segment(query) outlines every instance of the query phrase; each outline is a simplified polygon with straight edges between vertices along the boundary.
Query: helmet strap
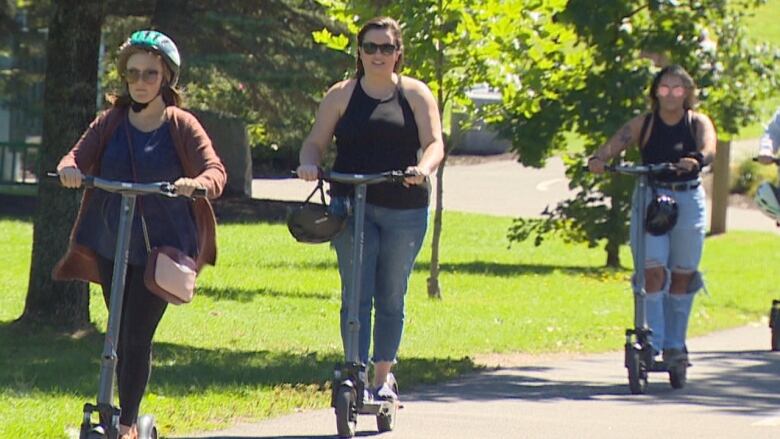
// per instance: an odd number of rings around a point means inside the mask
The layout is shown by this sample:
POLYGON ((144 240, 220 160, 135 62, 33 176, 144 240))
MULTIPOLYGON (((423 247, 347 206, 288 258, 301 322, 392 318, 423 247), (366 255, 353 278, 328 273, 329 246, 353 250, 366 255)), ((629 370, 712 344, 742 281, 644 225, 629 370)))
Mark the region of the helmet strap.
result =
POLYGON ((158 92, 153 98, 148 101, 144 103, 139 102, 133 99, 131 95, 130 96, 131 104, 131 108, 134 113, 138 113, 142 111, 147 108, 150 103, 159 96, 161 95, 162 89, 162 85, 158 91, 158 92))
POLYGON ((138 113, 145 109, 147 107, 149 103, 140 103, 136 101, 131 98, 131 108, 134 113, 138 113))

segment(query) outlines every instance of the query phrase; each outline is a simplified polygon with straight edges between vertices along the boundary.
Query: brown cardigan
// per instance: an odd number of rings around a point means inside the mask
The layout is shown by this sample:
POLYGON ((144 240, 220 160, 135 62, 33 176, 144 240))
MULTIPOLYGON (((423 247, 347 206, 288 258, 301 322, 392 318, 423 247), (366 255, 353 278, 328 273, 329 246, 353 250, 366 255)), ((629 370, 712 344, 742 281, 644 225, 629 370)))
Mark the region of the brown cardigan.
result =
MULTIPOLYGON (((194 179, 207 189, 208 198, 213 199, 220 196, 225 185, 227 177, 224 166, 217 155, 207 134, 198 121, 191 113, 174 106, 168 106, 165 111, 174 145, 182 165, 185 176, 194 179)), ((66 167, 76 167, 87 175, 97 175, 100 168, 100 161, 106 145, 122 120, 127 117, 127 108, 113 108, 104 112, 93 121, 75 145, 60 161, 57 167, 58 171, 66 167)), ((75 242, 76 231, 91 197, 92 189, 85 189, 77 218, 71 231, 69 248, 66 253, 54 267, 52 275, 55 280, 83 280, 100 283, 95 252, 88 248, 75 242)), ((214 265, 216 261, 216 221, 212 207, 207 199, 197 199, 192 206, 198 233, 198 257, 196 262, 199 270, 206 264, 214 265)))

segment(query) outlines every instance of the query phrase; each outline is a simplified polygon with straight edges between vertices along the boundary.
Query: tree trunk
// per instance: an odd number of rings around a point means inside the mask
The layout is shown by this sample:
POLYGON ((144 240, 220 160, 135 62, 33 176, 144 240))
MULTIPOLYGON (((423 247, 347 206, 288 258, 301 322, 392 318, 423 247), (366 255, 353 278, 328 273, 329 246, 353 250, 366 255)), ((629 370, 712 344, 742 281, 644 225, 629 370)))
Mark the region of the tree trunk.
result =
POLYGON ((433 299, 441 299, 441 291, 438 279, 439 275, 439 251, 442 228, 443 194, 443 177, 445 164, 448 154, 445 155, 437 170, 436 177, 437 181, 436 190, 436 196, 433 226, 433 232, 431 248, 430 275, 427 280, 428 296, 433 299))
MULTIPOLYGON (((147 16, 152 14, 157 3, 165 3, 154 0, 135 0, 131 1, 123 0, 107 0, 107 10, 109 15, 121 17, 132 16, 147 16)), ((90 3, 94 3, 91 0, 90 3)))
MULTIPOLYGON (((437 170, 436 177, 437 178, 436 201, 434 214, 433 233, 431 248, 430 275, 427 280, 428 296, 432 299, 442 299, 441 290, 438 278, 439 276, 439 251, 442 228, 443 196, 443 179, 444 169, 448 154, 447 146, 445 140, 445 154, 437 170)), ((436 41, 437 51, 437 55, 435 63, 436 77, 438 84, 443 84, 444 68, 444 49, 442 41, 436 41)), ((437 94, 437 101, 440 120, 443 120, 444 105, 445 105, 442 87, 439 87, 437 94)), ((438 6, 442 11, 442 2, 440 0, 438 6)), ((441 23, 436 24, 441 27, 441 23)))
POLYGON ((156 2, 151 19, 151 23, 153 28, 162 32, 174 40, 180 53, 189 53, 186 49, 186 41, 188 39, 183 37, 188 33, 197 32, 197 26, 193 25, 189 11, 188 4, 188 0, 166 0, 156 2))
POLYGON ((67 247, 69 234, 78 208, 80 191, 66 190, 44 177, 46 173, 54 170, 59 160, 72 146, 95 116, 96 108, 98 57, 101 29, 104 16, 104 2, 99 0, 60 0, 54 2, 48 37, 44 100, 43 136, 38 167, 39 183, 37 209, 35 216, 31 268, 25 309, 19 321, 24 324, 43 324, 66 330, 78 330, 89 326, 89 300, 87 284, 83 282, 53 282, 51 275, 52 269, 67 247))
POLYGON ((607 243, 605 247, 607 254, 607 261, 606 263, 607 267, 618 268, 622 265, 620 264, 619 247, 620 245, 614 239, 610 238, 607 243))
POLYGON ((0 31, 4 33, 10 33, 15 30, 16 24, 14 21, 14 17, 16 13, 15 2, 8 0, 0 0, 0 31))

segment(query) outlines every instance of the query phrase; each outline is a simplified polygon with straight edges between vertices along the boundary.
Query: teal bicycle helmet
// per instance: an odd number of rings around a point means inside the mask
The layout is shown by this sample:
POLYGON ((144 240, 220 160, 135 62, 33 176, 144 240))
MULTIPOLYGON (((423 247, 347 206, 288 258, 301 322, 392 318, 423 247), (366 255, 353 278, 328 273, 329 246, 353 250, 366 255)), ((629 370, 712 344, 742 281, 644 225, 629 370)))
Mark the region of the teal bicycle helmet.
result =
POLYGON ((181 63, 180 55, 176 45, 169 37, 162 33, 154 30, 143 30, 134 32, 126 42, 120 47, 119 54, 118 65, 120 72, 124 71, 131 52, 127 50, 134 47, 148 49, 161 55, 164 61, 173 74, 170 83, 171 88, 175 86, 179 78, 181 63))

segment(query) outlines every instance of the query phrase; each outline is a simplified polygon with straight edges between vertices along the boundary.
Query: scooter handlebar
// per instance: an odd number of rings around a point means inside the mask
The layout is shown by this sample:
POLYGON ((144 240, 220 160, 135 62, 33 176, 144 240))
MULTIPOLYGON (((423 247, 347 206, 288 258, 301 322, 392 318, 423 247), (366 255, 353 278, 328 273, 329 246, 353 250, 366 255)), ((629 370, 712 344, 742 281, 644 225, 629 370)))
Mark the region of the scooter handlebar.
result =
MULTIPOLYGON (((385 182, 402 183, 406 177, 416 176, 416 174, 407 172, 400 170, 395 170, 378 173, 366 174, 356 174, 344 173, 318 168, 318 178, 325 181, 356 185, 359 184, 373 184, 385 182)), ((292 175, 297 176, 297 171, 291 171, 292 175)))
MULTIPOLYGON (((183 195, 178 194, 174 183, 168 182, 139 183, 110 180, 92 176, 84 176, 82 182, 82 186, 86 188, 98 188, 108 192, 141 195, 148 195, 153 194, 171 197, 178 197, 183 195)), ((190 198, 207 198, 207 190, 203 188, 196 188, 190 196, 190 198)), ((57 173, 48 172, 46 176, 52 178, 60 178, 57 173)))
POLYGON ((322 170, 321 174, 321 178, 327 181, 340 183, 357 185, 358 184, 373 184, 385 182, 402 183, 406 177, 414 176, 415 174, 409 173, 399 170, 388 171, 380 173, 366 174, 357 174, 343 173, 332 171, 322 170))
MULTIPOLYGON (((671 163, 663 163, 644 165, 637 165, 625 163, 617 164, 608 164, 604 167, 606 172, 618 173, 632 175, 653 175, 668 171, 676 171, 680 169, 676 164, 671 163)), ((584 171, 589 171, 588 166, 584 166, 584 171)))
MULTIPOLYGON (((772 163, 778 166, 780 166, 780 157, 772 157, 772 163)), ((759 162, 759 157, 754 157, 751 159, 755 162, 759 162)))

